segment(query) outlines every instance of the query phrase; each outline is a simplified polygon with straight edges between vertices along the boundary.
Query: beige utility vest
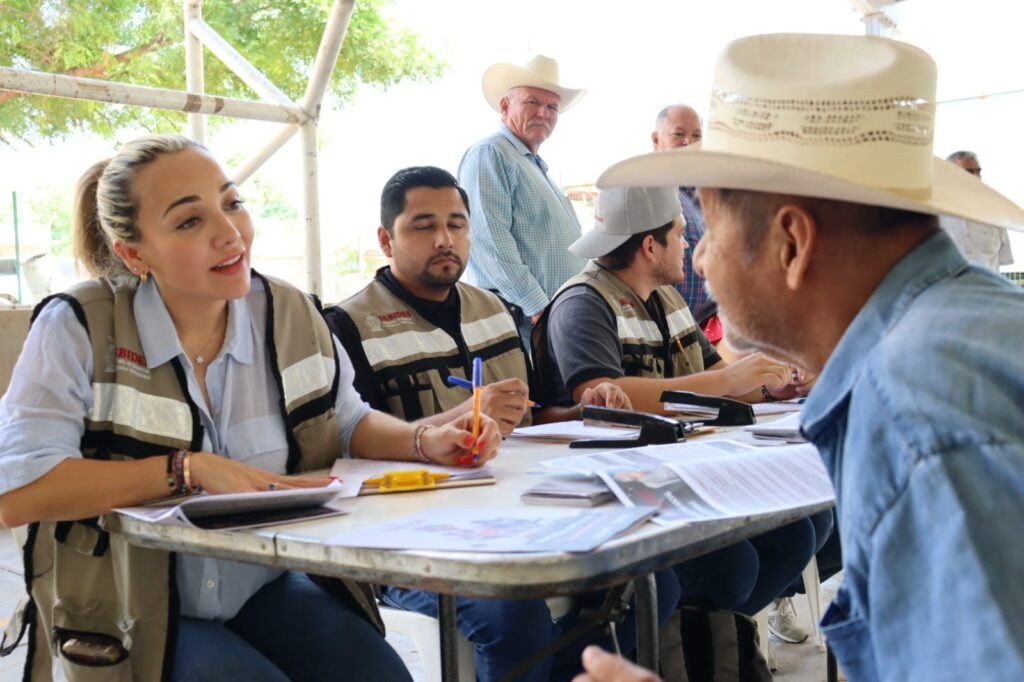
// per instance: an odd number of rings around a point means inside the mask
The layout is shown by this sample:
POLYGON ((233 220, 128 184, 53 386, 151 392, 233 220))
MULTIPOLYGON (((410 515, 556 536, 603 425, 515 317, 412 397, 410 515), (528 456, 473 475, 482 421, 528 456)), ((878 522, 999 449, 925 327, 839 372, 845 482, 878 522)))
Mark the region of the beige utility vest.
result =
MULTIPOLYGON (((527 383, 527 362, 514 320, 501 300, 490 292, 462 283, 456 283, 461 308, 460 333, 456 338, 426 319, 410 304, 390 291, 386 285, 376 279, 361 291, 338 305, 348 314, 358 331, 367 360, 372 370, 374 385, 392 415, 410 421, 444 412, 459 405, 471 395, 468 389, 449 386, 445 379, 450 375, 466 379, 471 378, 472 359, 479 356, 483 362, 483 384, 516 377, 527 383)), ((530 424, 531 414, 527 411, 521 424, 530 424)))
MULTIPOLYGON (((28 596, 9 625, 2 645, 5 654, 14 648, 27 627, 29 640, 24 680, 51 681, 52 657, 59 656, 67 680, 165 680, 171 677, 179 618, 174 554, 130 545, 119 533, 106 531, 97 518, 78 522, 34 523, 29 526, 24 556, 28 596), (120 659, 105 665, 81 665, 60 654, 61 643, 72 637, 110 645, 120 659)), ((86 458, 121 460, 160 456, 177 449, 200 450, 204 434, 197 407, 189 398, 185 372, 178 358, 155 368, 147 368, 133 311, 135 281, 102 279, 89 281, 39 303, 36 314, 54 298, 66 300, 88 333, 93 351, 93 406, 86 418, 81 450, 86 458)), ((341 439, 334 409, 339 370, 332 337, 313 302, 297 288, 253 273, 264 281, 267 299, 267 330, 274 330, 267 349, 281 393, 289 447, 288 472, 329 467, 341 453, 341 439)), ((350 581, 323 586, 358 604, 380 631, 384 631, 370 587, 350 581)), ((117 516, 105 517, 116 531, 117 516)))
MULTIPOLYGON (((653 320, 644 303, 631 288, 611 272, 591 260, 580 274, 567 281, 552 298, 552 303, 568 289, 579 286, 587 286, 600 294, 613 313, 622 350, 622 368, 625 376, 653 378, 667 378, 690 375, 704 370, 703 356, 696 324, 684 300, 674 287, 667 285, 656 288, 651 295, 658 297, 665 315, 667 334, 653 320)), ((548 354, 546 329, 550 303, 534 331, 534 345, 537 353, 536 366, 543 367, 542 358, 548 354)))

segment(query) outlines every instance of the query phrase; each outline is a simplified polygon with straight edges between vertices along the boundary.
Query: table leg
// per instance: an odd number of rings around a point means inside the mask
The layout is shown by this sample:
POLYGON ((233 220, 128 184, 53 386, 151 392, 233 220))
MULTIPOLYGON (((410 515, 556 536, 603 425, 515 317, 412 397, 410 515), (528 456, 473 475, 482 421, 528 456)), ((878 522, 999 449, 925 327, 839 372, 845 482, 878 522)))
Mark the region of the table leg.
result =
POLYGON ((459 678, 458 649, 458 634, 456 626, 456 598, 451 595, 439 594, 438 614, 440 637, 441 668, 442 678, 445 682, 457 682, 459 678))
POLYGON ((639 665, 654 672, 658 672, 658 656, 659 652, 658 631, 657 596, 654 574, 648 574, 637 578, 633 580, 634 585, 636 608, 637 642, 637 661, 639 665))

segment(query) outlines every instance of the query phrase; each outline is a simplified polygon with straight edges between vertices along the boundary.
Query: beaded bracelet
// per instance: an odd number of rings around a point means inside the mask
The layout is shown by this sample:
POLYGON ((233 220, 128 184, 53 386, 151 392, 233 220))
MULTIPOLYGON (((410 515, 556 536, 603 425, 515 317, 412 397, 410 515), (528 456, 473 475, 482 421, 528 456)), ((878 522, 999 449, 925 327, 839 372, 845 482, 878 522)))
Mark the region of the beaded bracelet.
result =
POLYGON ((422 434, 427 430, 433 428, 433 425, 421 424, 415 428, 413 436, 413 450, 417 459, 425 463, 435 463, 424 451, 422 445, 422 434))
POLYGON ((761 393, 763 398, 765 402, 778 402, 778 399, 772 395, 767 385, 763 384, 761 387, 761 393))

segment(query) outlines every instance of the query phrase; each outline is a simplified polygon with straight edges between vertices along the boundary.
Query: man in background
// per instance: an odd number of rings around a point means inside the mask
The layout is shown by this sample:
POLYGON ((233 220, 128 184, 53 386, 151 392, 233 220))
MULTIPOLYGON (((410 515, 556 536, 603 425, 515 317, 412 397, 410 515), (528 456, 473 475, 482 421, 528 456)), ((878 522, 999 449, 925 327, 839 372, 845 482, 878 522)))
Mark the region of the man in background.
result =
POLYGON ((529 349, 529 330, 559 286, 582 269, 584 261, 568 251, 568 246, 582 234, 572 204, 548 174, 548 166, 539 155, 540 146, 552 135, 560 115, 585 95, 585 91, 561 86, 558 65, 554 59, 538 55, 522 66, 503 63, 490 66, 483 76, 483 89, 486 100, 501 116, 499 131, 468 148, 459 166, 459 182, 468 194, 475 254, 467 272, 469 280, 482 288, 494 291, 521 310, 520 334, 529 349))
MULTIPOLYGON (((951 216, 941 216, 940 225, 946 231, 969 262, 987 267, 998 273, 1000 266, 1012 264, 1014 259, 1006 229, 951 216)), ((957 151, 947 157, 947 161, 952 162, 981 181, 982 169, 976 154, 970 151, 957 151)))

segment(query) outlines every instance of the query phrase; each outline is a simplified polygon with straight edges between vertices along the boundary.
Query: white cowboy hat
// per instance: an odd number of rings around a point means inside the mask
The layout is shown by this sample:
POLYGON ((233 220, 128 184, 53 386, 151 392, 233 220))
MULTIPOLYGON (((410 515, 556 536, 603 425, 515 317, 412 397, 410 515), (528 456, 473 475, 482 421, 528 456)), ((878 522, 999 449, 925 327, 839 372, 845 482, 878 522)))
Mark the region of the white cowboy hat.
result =
POLYGON ((598 179, 598 187, 671 185, 739 189, 808 196, 935 214, 947 214, 1007 228, 1024 230, 1024 210, 958 167, 932 155, 937 67, 924 51, 896 40, 874 37, 786 34, 743 37, 729 44, 720 56, 715 70, 711 109, 700 145, 630 158, 608 168, 598 179))
POLYGON ((558 62, 551 58, 543 55, 536 55, 522 66, 506 63, 500 63, 490 66, 483 74, 482 85, 485 98, 495 111, 500 111, 500 101, 510 88, 525 86, 544 89, 560 96, 559 110, 564 113, 586 93, 586 89, 570 89, 560 85, 558 62))
POLYGON ((568 247, 569 251, 582 258, 593 259, 605 256, 627 241, 632 235, 650 231, 670 223, 682 213, 676 187, 651 187, 647 188, 611 188, 600 191, 598 195, 593 228, 568 247))

